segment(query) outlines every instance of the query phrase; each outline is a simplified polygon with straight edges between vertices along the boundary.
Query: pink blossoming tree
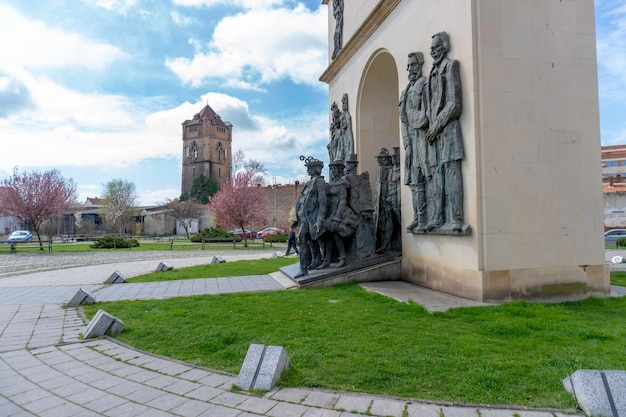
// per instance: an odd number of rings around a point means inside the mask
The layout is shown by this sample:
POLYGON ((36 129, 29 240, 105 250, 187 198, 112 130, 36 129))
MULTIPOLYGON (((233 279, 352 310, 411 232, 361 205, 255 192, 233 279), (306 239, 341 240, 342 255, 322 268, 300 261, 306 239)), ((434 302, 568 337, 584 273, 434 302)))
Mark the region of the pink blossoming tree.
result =
POLYGON ((76 186, 72 179, 64 179, 56 168, 42 173, 37 171, 20 173, 15 169, 12 176, 0 182, 4 188, 0 188, 0 214, 12 216, 27 224, 36 234, 40 244, 40 248, 43 249, 40 232, 43 225, 54 217, 63 215, 76 200, 76 186))
POLYGON ((214 214, 220 227, 225 228, 235 227, 243 229, 253 223, 262 223, 266 221, 268 217, 268 213, 262 188, 256 184, 255 177, 258 173, 253 170, 241 170, 234 173, 232 177, 220 187, 219 191, 211 197, 209 204, 209 211, 214 214))

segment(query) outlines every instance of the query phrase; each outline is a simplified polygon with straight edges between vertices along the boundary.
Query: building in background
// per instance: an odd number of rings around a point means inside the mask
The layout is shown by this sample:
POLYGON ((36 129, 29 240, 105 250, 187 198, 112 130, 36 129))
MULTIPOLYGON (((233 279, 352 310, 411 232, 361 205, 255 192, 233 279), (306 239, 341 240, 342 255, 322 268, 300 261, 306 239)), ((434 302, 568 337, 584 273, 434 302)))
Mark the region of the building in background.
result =
POLYGON ((200 176, 216 179, 221 185, 230 177, 232 162, 232 124, 222 120, 220 116, 207 104, 200 112, 194 115, 193 119, 184 121, 182 125, 183 152, 182 157, 182 179, 181 194, 191 189, 194 179, 200 176))
POLYGON ((603 146, 601 151, 602 153, 602 174, 603 196, 604 218, 604 225, 605 229, 620 228, 626 228, 626 145, 615 145, 611 146, 603 146))

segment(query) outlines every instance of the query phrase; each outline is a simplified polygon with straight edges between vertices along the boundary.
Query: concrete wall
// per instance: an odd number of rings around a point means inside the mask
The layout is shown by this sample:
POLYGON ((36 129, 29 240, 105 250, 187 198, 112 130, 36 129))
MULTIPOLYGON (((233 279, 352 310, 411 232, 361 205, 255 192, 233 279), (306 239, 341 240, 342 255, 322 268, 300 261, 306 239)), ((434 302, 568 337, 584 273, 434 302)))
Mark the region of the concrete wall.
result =
MULTIPOLYGON (((459 61, 463 93, 463 114, 461 119, 465 148, 463 169, 465 221, 473 228, 471 236, 403 235, 403 278, 429 287, 478 300, 487 299, 529 298, 588 291, 607 291, 602 236, 603 227, 600 149, 593 0, 545 1, 519 0, 391 0, 365 2, 372 15, 369 24, 362 12, 351 11, 356 2, 346 1, 344 49, 321 77, 330 85, 330 102, 340 102, 342 94, 349 93, 361 170, 369 170, 375 182, 377 167, 374 157, 381 147, 401 146, 397 105, 399 96, 407 82, 406 62, 408 52, 422 51, 426 58, 423 75, 428 75, 432 60, 429 55, 431 35, 444 30, 450 35, 451 47, 448 57, 459 61), (367 37, 355 30, 375 27, 367 37)), ((402 185, 403 225, 408 225, 412 219, 410 187, 402 185)), ((328 40, 332 44, 332 25, 328 40)))
POLYGON ((618 228, 626 228, 626 192, 617 192, 615 193, 605 193, 603 198, 604 206, 604 225, 605 229, 618 228))

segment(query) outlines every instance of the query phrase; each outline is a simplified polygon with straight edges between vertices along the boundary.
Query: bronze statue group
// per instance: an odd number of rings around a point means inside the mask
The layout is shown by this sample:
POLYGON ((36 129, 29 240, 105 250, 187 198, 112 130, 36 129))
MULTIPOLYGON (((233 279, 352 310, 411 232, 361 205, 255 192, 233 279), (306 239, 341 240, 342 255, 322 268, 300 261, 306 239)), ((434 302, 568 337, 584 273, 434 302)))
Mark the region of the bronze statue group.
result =
MULTIPOLYGON (((299 157, 304 161, 310 179, 302 190, 296 205, 297 221, 300 227, 298 242, 300 250, 300 276, 307 275, 309 270, 345 266, 350 260, 360 260, 376 253, 401 250, 400 147, 394 148, 392 155, 384 147, 378 156, 379 171, 373 204, 368 172, 357 174, 358 161, 354 149, 354 138, 348 104, 348 94, 343 94, 341 111, 335 102, 331 106, 330 140, 328 145, 330 176, 328 184, 322 175, 323 161, 310 157, 299 157)), ((449 37, 444 31, 433 35, 430 51, 433 62, 429 77, 422 76, 424 57, 421 52, 409 53, 407 66, 409 83, 400 96, 399 110, 402 140, 404 148, 404 182, 412 191, 413 219, 406 229, 411 234, 470 234, 470 228, 463 220, 463 190, 461 164, 464 154, 460 117, 462 112, 461 83, 458 61, 446 58, 450 47, 449 37)))

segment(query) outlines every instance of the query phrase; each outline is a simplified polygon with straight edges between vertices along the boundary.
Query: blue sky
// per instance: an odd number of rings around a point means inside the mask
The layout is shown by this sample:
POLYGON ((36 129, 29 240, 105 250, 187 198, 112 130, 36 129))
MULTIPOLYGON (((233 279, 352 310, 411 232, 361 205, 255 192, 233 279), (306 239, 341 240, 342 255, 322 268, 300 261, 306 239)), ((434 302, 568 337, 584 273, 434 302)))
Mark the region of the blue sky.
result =
MULTIPOLYGON (((0 179, 9 176, 15 166, 22 170, 59 169, 62 175, 77 182, 80 200, 100 195, 104 183, 120 177, 135 183, 142 205, 154 204, 180 195, 181 123, 199 111, 208 102, 221 116, 235 126, 233 148, 264 163, 269 173, 283 183, 303 178, 304 171, 298 155, 325 156, 328 139, 328 107, 327 86, 317 80, 327 65, 327 6, 316 0, 0 0, 0 179)), ((602 145, 626 143, 626 6, 623 0, 596 0, 596 14, 602 145)))

